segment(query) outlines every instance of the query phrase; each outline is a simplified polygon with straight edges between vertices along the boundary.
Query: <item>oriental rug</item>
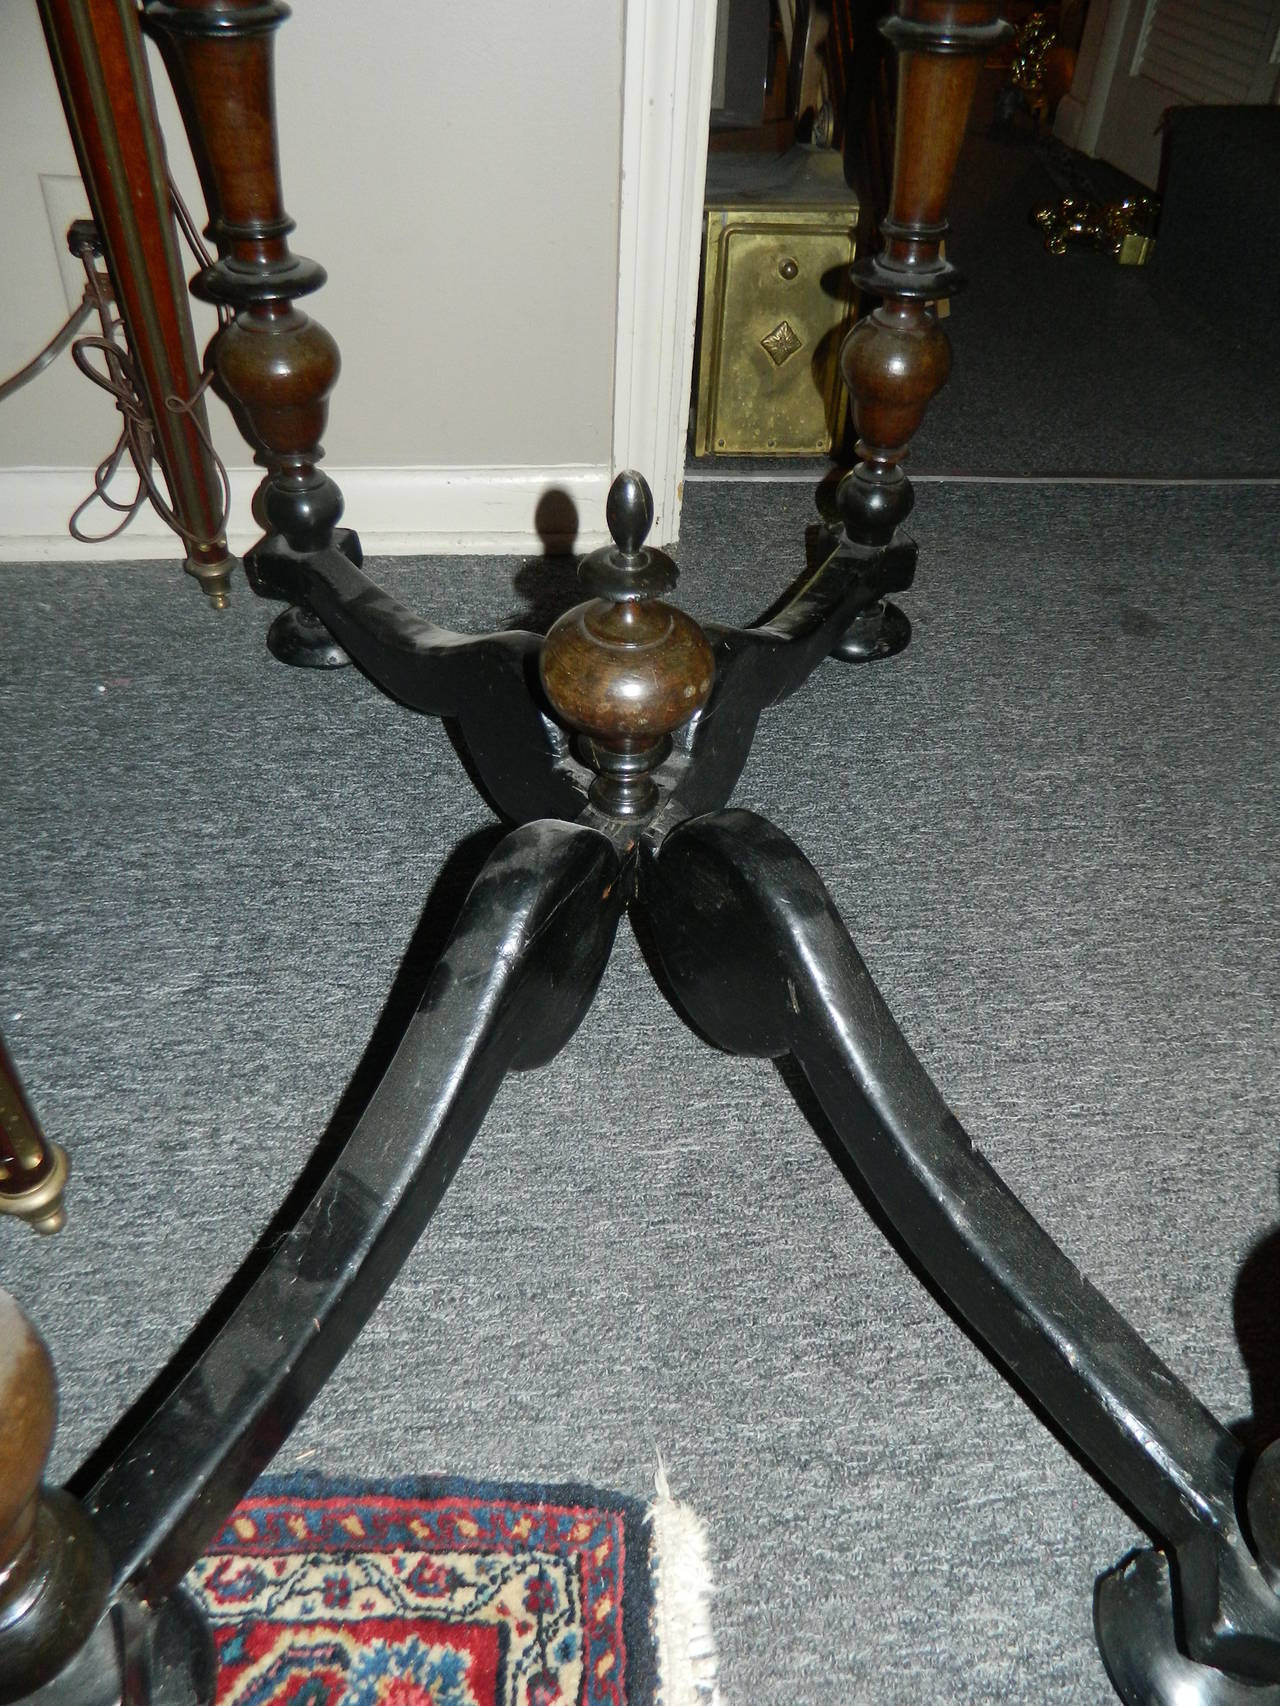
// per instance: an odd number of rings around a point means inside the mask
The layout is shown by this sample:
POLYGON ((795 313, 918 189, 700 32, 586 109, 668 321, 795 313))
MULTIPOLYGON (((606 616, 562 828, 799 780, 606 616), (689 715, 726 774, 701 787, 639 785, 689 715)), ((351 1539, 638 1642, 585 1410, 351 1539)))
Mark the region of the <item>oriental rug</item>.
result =
POLYGON ((654 1581, 663 1574, 651 1543, 662 1524, 641 1501, 583 1486, 498 1485, 451 1479, 369 1482, 297 1476, 261 1480, 228 1520, 186 1582, 212 1625, 218 1664, 217 1706, 651 1706, 677 1697, 659 1685, 660 1627, 670 1621, 655 1610, 654 1581))

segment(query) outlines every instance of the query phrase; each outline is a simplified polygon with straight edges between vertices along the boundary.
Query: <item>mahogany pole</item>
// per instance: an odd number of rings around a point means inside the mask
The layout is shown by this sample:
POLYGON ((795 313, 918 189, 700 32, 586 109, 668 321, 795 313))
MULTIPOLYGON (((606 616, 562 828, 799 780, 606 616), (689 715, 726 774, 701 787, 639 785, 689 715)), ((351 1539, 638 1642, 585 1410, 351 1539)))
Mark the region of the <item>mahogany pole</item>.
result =
POLYGON ((156 454, 168 486, 171 507, 186 536, 187 567, 217 608, 226 604, 231 566, 224 528, 222 481, 210 442, 186 284, 180 260, 162 139, 134 0, 38 0, 49 52, 90 205, 104 245, 112 287, 154 428, 156 454))

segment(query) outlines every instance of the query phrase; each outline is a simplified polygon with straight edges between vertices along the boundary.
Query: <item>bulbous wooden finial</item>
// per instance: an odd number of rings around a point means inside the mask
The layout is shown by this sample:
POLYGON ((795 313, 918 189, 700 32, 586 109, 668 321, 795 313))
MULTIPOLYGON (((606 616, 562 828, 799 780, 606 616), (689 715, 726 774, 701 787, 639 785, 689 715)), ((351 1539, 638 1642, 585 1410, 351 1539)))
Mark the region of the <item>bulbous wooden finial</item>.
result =
POLYGON ((579 581, 594 596, 559 619, 545 638, 540 663, 542 682, 555 715, 582 737, 583 756, 596 772, 590 799, 603 811, 614 817, 636 817, 652 809, 658 795, 650 774, 670 752, 670 735, 707 702, 715 668, 709 645, 696 622, 658 596, 675 588, 676 567, 667 554, 644 544, 655 513, 651 491, 641 474, 626 471, 613 480, 605 513, 613 542, 582 559, 579 581))

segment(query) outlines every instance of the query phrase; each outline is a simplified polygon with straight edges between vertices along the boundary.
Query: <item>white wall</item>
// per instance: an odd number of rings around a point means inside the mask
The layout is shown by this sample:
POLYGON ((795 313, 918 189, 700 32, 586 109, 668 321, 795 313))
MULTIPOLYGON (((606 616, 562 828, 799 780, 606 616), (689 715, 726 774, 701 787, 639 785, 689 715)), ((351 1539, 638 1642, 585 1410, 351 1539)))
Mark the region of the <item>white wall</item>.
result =
MULTIPOLYGON (((622 132, 624 0, 494 0, 482 9, 409 0, 299 0, 276 40, 284 200, 298 227, 293 244, 328 268, 329 284, 304 305, 336 335, 344 357, 327 435, 328 465, 348 494, 348 518, 372 548, 523 547, 541 491, 559 485, 577 499, 585 537, 598 534, 612 450, 622 132)), ((0 9, 0 110, 4 115, 7 169, 0 176, 0 375, 18 368, 50 335, 67 311, 58 260, 63 234, 51 232, 39 176, 76 171, 33 0, 8 0, 0 9)), ((33 549, 51 509, 79 489, 114 438, 114 410, 62 356, 56 367, 0 408, 0 532, 14 533, 13 503, 28 506, 33 549)), ((184 193, 204 223, 196 181, 162 69, 152 60, 171 161, 184 193)), ((215 439, 229 466, 248 469, 248 453, 215 400, 215 439)), ((157 524, 136 537, 136 550, 173 551, 157 524)), ((78 555, 70 543, 40 555, 78 555)), ((236 480, 243 503, 253 478, 236 480)))
POLYGON ((1139 67, 1139 51, 1147 21, 1166 9, 1155 0, 1091 0, 1071 91, 1059 104, 1054 134, 1068 145, 1112 163, 1154 190, 1158 187, 1163 150, 1163 116, 1167 108, 1196 100, 1280 103, 1280 81, 1275 70, 1280 49, 1280 0, 1254 0, 1229 44, 1224 36, 1213 37, 1211 19, 1205 37, 1187 43, 1185 10, 1175 24, 1180 40, 1180 87, 1166 87, 1139 67), (1223 58, 1229 62, 1228 81, 1222 82, 1223 58), (1234 96, 1223 93, 1239 80, 1234 96))

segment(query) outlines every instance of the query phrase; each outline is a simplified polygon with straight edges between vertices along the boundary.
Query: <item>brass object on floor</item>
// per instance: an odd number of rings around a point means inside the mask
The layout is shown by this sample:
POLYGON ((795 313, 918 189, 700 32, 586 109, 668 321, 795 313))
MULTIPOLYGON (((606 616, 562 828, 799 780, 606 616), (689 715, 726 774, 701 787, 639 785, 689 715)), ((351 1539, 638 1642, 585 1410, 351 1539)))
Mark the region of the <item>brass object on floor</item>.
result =
POLYGON ((63 1199, 69 1172, 68 1157, 60 1145, 48 1143, 49 1165, 35 1183, 23 1186, 20 1173, 8 1168, 0 1161, 0 1181, 6 1188, 0 1190, 0 1214, 10 1214, 25 1221, 33 1231, 43 1234, 51 1234, 62 1230, 66 1222, 66 1213, 63 1199))
POLYGON ((47 1234, 62 1230, 66 1218, 63 1198, 70 1168, 65 1150, 45 1137, 27 1098, 5 1041, 0 1035, 0 1214, 11 1214, 26 1221, 34 1231, 47 1234))
POLYGON ((1110 203, 1097 203, 1069 196, 1059 203, 1043 203, 1032 210, 1032 220, 1045 234, 1045 248, 1050 254, 1063 255, 1070 244, 1090 247, 1112 254, 1121 265, 1143 265, 1149 261, 1155 245, 1152 229, 1158 210, 1158 203, 1151 197, 1136 196, 1110 203))
POLYGON ((844 180, 840 155, 826 150, 796 149, 778 158, 712 153, 708 165, 694 446, 696 456, 827 454, 842 436, 848 408, 838 366, 839 348, 855 316, 856 294, 849 283, 858 214, 857 199, 844 180))
POLYGON ((1030 15, 1019 29, 1010 71, 1010 83, 1013 89, 1021 92, 1028 112, 1038 124, 1047 120, 1049 104, 1045 75, 1045 54, 1056 38, 1056 32, 1043 13, 1037 12, 1030 15))

